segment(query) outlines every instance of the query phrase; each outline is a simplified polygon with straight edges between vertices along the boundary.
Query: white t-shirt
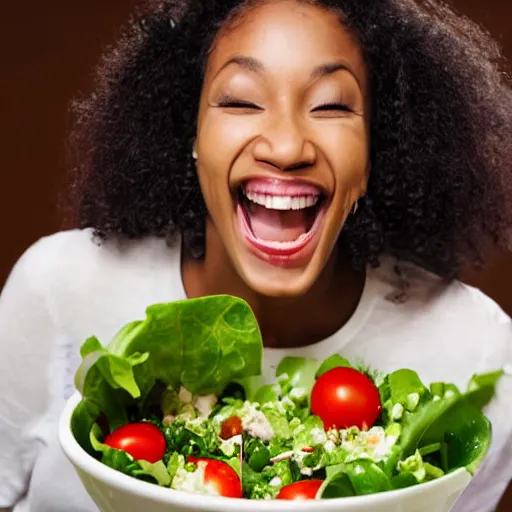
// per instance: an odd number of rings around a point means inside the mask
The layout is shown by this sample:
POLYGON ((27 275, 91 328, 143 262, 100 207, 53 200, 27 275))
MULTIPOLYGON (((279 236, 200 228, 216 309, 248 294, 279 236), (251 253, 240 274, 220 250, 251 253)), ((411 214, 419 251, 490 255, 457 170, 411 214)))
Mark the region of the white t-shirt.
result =
MULTIPOLYGON (((57 233, 38 241, 20 258, 0 295, 0 508, 14 506, 14 512, 97 512, 70 464, 64 457, 57 440, 57 421, 66 399, 73 393, 73 375, 80 361, 79 347, 88 336, 95 335, 106 344, 126 322, 144 317, 146 306, 185 298, 180 269, 180 251, 178 247, 169 248, 163 240, 154 238, 128 242, 110 241, 99 246, 92 241, 90 230, 57 233)), ((370 270, 358 308, 346 325, 331 337, 313 346, 285 351, 289 354, 311 355, 321 360, 336 351, 353 360, 360 360, 384 372, 404 367, 416 369, 425 382, 452 381, 463 387, 474 372, 484 372, 512 364, 512 325, 509 317, 490 299, 474 288, 455 282, 449 284, 411 265, 402 268, 407 285, 398 279, 389 261, 378 270, 370 270)), ((512 475, 512 377, 507 376, 501 381, 496 398, 487 411, 495 429, 490 456, 454 509, 458 512, 489 512, 494 508, 512 475)), ((277 349, 266 349, 265 354, 266 376, 272 378, 272 368, 285 353, 277 349)))

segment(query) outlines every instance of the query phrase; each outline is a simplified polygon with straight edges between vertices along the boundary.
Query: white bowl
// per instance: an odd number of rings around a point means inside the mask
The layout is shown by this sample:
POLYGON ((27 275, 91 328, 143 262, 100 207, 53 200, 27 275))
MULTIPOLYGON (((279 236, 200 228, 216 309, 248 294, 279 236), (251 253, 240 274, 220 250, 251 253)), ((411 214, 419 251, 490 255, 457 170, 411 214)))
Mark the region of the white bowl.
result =
POLYGON ((364 496, 312 501, 295 501, 277 500, 267 501, 218 498, 181 492, 139 480, 112 469, 92 457, 82 449, 71 432, 70 423, 72 412, 81 399, 80 393, 75 393, 68 401, 59 421, 59 439, 65 454, 74 466, 85 488, 101 512, 190 512, 194 511, 227 512, 283 512, 287 511, 332 512, 449 512, 456 499, 472 479, 467 469, 460 469, 434 481, 400 490, 364 496))

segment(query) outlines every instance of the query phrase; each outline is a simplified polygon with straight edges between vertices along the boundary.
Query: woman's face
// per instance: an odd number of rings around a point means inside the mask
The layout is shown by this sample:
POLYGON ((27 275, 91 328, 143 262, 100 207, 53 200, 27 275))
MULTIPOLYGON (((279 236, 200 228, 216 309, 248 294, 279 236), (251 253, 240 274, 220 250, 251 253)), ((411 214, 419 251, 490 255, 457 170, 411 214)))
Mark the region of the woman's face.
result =
POLYGON ((270 296, 296 296, 305 293, 315 282, 330 259, 339 234, 355 202, 365 191, 369 164, 367 76, 360 48, 353 37, 334 13, 311 5, 282 0, 250 9, 237 23, 221 32, 209 57, 200 104, 196 144, 198 176, 209 213, 209 228, 214 230, 237 273, 255 292, 270 296))

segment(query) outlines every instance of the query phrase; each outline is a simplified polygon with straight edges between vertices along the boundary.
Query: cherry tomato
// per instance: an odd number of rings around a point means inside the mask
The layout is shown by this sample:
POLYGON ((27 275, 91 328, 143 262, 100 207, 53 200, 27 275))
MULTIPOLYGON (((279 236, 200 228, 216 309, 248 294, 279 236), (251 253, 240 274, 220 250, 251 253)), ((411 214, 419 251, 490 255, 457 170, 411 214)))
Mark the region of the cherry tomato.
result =
POLYGON ((166 450, 166 441, 165 437, 158 427, 150 423, 143 422, 139 423, 133 423, 125 425, 117 429, 107 437, 104 443, 113 448, 127 452, 136 460, 145 460, 151 463, 155 463, 163 458, 166 450))
POLYGON ((326 430, 333 428, 341 429, 356 426, 363 430, 370 428, 376 422, 381 410, 381 405, 379 391, 372 381, 366 376, 357 370, 346 367, 336 367, 319 376, 313 387, 311 397, 311 412, 320 417, 326 430))
POLYGON ((238 416, 234 415, 224 421, 221 425, 221 430, 220 437, 225 440, 229 439, 237 435, 242 434, 243 430, 242 421, 238 416))
POLYGON ((278 494, 277 499, 296 500, 314 500, 318 491, 323 482, 323 480, 313 479, 311 480, 305 480, 293 483, 283 487, 278 494))
POLYGON ((204 484, 214 492, 220 496, 234 498, 242 498, 243 494, 242 485, 239 477, 234 469, 226 463, 222 461, 214 459, 193 457, 189 456, 186 461, 195 463, 204 462, 206 463, 204 474, 204 484))

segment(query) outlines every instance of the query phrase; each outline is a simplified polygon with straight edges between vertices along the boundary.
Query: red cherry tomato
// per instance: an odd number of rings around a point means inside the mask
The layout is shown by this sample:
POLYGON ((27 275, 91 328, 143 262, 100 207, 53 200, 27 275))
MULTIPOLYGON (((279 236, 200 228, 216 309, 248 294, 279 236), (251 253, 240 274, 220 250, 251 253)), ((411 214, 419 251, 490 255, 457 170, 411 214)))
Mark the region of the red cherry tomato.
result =
POLYGON ((242 420, 238 416, 234 415, 224 421, 221 425, 221 430, 220 437, 225 440, 229 439, 233 437, 242 433, 243 429, 242 420))
POLYGON ((330 370, 319 377, 313 387, 311 397, 311 412, 322 419, 326 430, 333 428, 341 429, 356 426, 363 430, 370 428, 376 422, 381 410, 381 405, 379 391, 372 381, 362 373, 354 369, 346 367, 338 367, 330 370))
POLYGON ((204 484, 220 496, 234 498, 243 498, 243 492, 241 482, 239 477, 234 469, 226 463, 222 461, 214 459, 193 457, 191 455, 187 460, 196 464, 202 461, 206 463, 204 474, 204 484))
POLYGON ((125 425, 117 429, 106 438, 104 444, 119 450, 123 450, 128 453, 136 460, 144 460, 150 463, 155 463, 163 458, 166 450, 166 439, 162 432, 154 425, 150 423, 142 422, 140 423, 133 423, 125 425))
POLYGON ((314 479, 310 480, 305 480, 293 483, 283 487, 278 494, 277 499, 296 500, 312 500, 316 498, 316 495, 323 482, 322 480, 314 479))

